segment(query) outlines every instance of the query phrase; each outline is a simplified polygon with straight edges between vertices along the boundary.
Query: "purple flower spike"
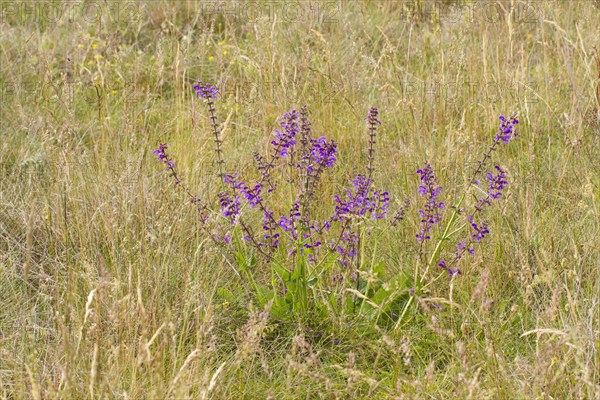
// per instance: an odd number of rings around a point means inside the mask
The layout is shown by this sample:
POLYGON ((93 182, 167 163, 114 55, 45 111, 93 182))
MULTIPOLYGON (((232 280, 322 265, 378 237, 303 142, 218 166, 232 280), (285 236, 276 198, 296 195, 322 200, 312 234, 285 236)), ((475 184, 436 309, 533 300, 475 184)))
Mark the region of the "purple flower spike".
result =
POLYGON ((334 200, 337 204, 335 209, 335 213, 332 220, 337 221, 343 221, 354 216, 365 217, 375 220, 385 218, 389 207, 389 195, 387 191, 372 190, 372 179, 366 177, 365 175, 359 174, 352 182, 355 191, 346 188, 346 199, 344 200, 338 195, 334 195, 334 200))
POLYGON ((208 83, 204 83, 203 81, 199 79, 198 84, 194 86, 195 91, 198 98, 216 98, 220 93, 220 91, 214 86, 208 83))
POLYGON ((178 185, 180 181, 175 171, 175 162, 166 154, 167 145, 161 143, 157 149, 153 150, 153 152, 162 163, 166 165, 166 171, 170 172, 175 179, 175 180, 178 185))
POLYGON ((501 195, 504 188, 508 185, 508 181, 506 179, 506 174, 504 170, 500 166, 496 165, 495 168, 498 172, 498 174, 494 176, 491 172, 487 172, 487 179, 490 183, 489 184, 489 196, 494 199, 498 199, 501 195))
POLYGON ((250 189, 244 186, 241 190, 248 203, 251 207, 256 207, 262 200, 260 196, 262 188, 260 183, 255 185, 253 189, 250 189))
POLYGON ((240 204, 241 206, 240 196, 236 196, 232 199, 225 193, 219 193, 219 199, 221 210, 222 215, 226 218, 230 219, 232 225, 234 225, 236 218, 240 212, 240 204))
POLYGON ((153 153, 154 154, 160 159, 158 160, 164 160, 162 159, 166 158, 165 150, 167 149, 167 145, 165 144, 159 144, 159 148, 154 150, 153 153))
POLYGON ((366 120, 371 125, 381 125, 381 123, 377 118, 379 113, 377 108, 373 107, 371 107, 368 115, 363 119, 366 120))
POLYGON ((499 130, 495 137, 495 142, 502 140, 506 145, 511 140, 517 136, 516 130, 514 129, 515 125, 519 123, 515 115, 511 116, 508 120, 502 115, 498 118, 501 120, 499 130))
POLYGON ((470 223, 475 233, 472 234, 472 238, 479 242, 490 232, 488 228, 486 220, 479 225, 476 224, 473 219, 473 215, 470 215, 469 218, 470 223))
POLYGON ((336 143, 332 140, 328 142, 326 136, 322 136, 317 139, 312 139, 311 141, 312 147, 310 151, 310 155, 311 159, 306 169, 308 174, 312 174, 314 172, 315 166, 323 165, 328 168, 331 168, 334 164, 336 160, 336 143))
POLYGON ((300 115, 297 110, 293 110, 283 115, 283 121, 280 123, 282 130, 275 130, 275 134, 276 140, 273 140, 271 143, 275 148, 280 157, 286 157, 296 143, 295 137, 299 131, 299 121, 300 115))
POLYGON ((447 271, 450 276, 452 277, 456 275, 461 275, 461 273, 460 269, 456 269, 448 268, 446 264, 445 260, 441 260, 438 264, 438 266, 447 271))
POLYGON ((418 191, 420 195, 426 197, 424 208, 419 210, 421 217, 421 231, 416 235, 418 242, 422 243, 426 240, 430 239, 430 232, 433 226, 437 224, 441 217, 439 210, 444 209, 444 203, 437 201, 443 187, 437 185, 437 179, 430 164, 426 161, 423 169, 417 170, 422 183, 419 187, 418 191))

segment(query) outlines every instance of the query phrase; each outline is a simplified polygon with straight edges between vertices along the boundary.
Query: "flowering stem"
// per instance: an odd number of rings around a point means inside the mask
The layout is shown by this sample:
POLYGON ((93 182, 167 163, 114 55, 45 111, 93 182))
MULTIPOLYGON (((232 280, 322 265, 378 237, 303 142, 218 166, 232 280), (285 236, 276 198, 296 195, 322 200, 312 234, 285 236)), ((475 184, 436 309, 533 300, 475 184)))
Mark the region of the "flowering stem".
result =
POLYGON ((460 207, 465 198, 466 194, 463 194, 460 199, 458 203, 455 207, 450 219, 446 226, 442 235, 438 241, 434 250, 428 262, 425 270, 419 281, 420 284, 422 284, 424 280, 431 265, 438 255, 441 250, 441 246, 443 242, 449 238, 448 232, 454 223, 460 207))

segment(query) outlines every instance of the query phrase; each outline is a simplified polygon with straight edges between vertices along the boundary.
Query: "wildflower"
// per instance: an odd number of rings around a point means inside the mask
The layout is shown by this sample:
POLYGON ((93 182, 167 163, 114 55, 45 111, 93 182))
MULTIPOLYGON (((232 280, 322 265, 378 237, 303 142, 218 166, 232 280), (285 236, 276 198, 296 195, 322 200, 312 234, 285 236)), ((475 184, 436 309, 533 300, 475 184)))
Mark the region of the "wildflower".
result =
POLYGON ((368 121, 369 125, 369 153, 368 157, 369 161, 368 168, 368 176, 371 177, 373 170, 374 156, 376 136, 377 125, 381 125, 381 122, 377 119, 378 111, 376 107, 371 107, 368 115, 364 119, 368 121))
POLYGON ((328 142, 326 136, 322 136, 317 139, 311 139, 310 158, 310 162, 306 168, 308 175, 313 174, 315 170, 315 166, 319 166, 322 165, 327 168, 331 168, 334 164, 336 160, 336 143, 332 140, 328 142))
POLYGON ((498 172, 498 175, 494 175, 490 172, 487 172, 487 178, 486 178, 489 182, 489 196, 494 199, 498 199, 501 195, 503 190, 508 183, 506 179, 506 174, 504 170, 500 166, 496 165, 495 168, 498 172))
POLYGON ((285 216, 280 216, 279 226, 286 232, 290 232, 293 239, 296 239, 297 237, 295 226, 295 222, 299 220, 301 216, 299 209, 299 203, 295 202, 292 207, 289 214, 289 218, 285 216))
POLYGON ((489 233, 488 225, 487 221, 482 222, 479 226, 474 221, 473 215, 469 215, 469 221, 474 231, 473 235, 472 233, 472 238, 479 242, 489 233))
POLYGON ((278 247, 280 234, 275 232, 276 227, 275 226, 273 216, 273 212, 269 210, 265 209, 263 213, 263 230, 266 232, 263 237, 265 241, 260 245, 267 247, 271 249, 275 249, 278 247))
POLYGON ((443 202, 438 202, 437 199, 441 193, 442 187, 437 185, 437 180, 430 164, 426 161, 423 169, 416 170, 421 176, 422 185, 419 186, 418 193, 422 196, 426 197, 424 208, 419 210, 421 217, 421 227, 420 232, 416 235, 418 242, 422 243, 424 241, 430 239, 429 233, 433 226, 437 224, 441 217, 439 211, 444 208, 443 202))
POLYGON ((343 267, 348 267, 356 255, 358 253, 356 249, 358 242, 359 237, 355 234, 350 232, 343 232, 340 238, 340 243, 336 247, 336 251, 340 257, 338 260, 343 267))
POLYGON ((293 110, 283 115, 283 121, 280 123, 282 130, 276 129, 275 134, 276 140, 274 140, 270 143, 276 148, 276 152, 282 157, 286 156, 296 143, 295 137, 299 130, 298 122, 299 114, 296 110, 293 110))
POLYGON ((498 118, 501 120, 499 130, 495 137, 494 141, 497 142, 501 139, 505 145, 511 140, 517 136, 515 128, 514 129, 515 125, 519 123, 515 115, 511 116, 508 120, 502 115, 498 118))
POLYGON ((255 185, 253 189, 249 189, 249 188, 245 186, 241 188, 241 191, 244 195, 248 203, 251 207, 254 207, 259 204, 262 200, 260 196, 261 192, 261 184, 259 183, 255 185))
POLYGON ((353 217, 369 217, 372 219, 380 219, 385 218, 389 205, 389 195, 387 191, 372 190, 372 179, 366 177, 365 175, 359 174, 352 182, 355 191, 346 188, 346 199, 344 200, 338 195, 334 195, 334 201, 337 203, 333 219, 335 221, 343 221, 353 217))
POLYGON ((378 109, 374 107, 371 107, 368 115, 363 119, 367 121, 371 127, 373 127, 377 125, 381 125, 381 123, 378 119, 378 109))
POLYGON ((467 248, 467 245, 465 241, 462 241, 457 244, 457 248, 454 260, 457 261, 461 259, 463 254, 464 254, 465 250, 469 252, 470 255, 474 255, 474 248, 471 247, 467 248))
POLYGON ((460 269, 456 269, 448 268, 448 266, 446 264, 445 260, 441 260, 438 264, 438 266, 447 271, 450 276, 460 275, 461 273, 460 269))
POLYGON ((220 91, 214 86, 208 83, 204 83, 203 81, 199 79, 198 84, 193 87, 195 90, 198 98, 205 98, 209 99, 216 98, 220 91))
POLYGON ((165 144, 159 144, 159 146, 157 149, 153 150, 153 154, 155 154, 160 161, 161 161, 167 166, 166 171, 170 171, 173 175, 175 164, 172 160, 166 153, 167 145, 165 144))
POLYGON ((236 218, 240 212, 240 204, 241 206, 240 196, 235 196, 233 199, 227 194, 223 192, 218 195, 222 214, 225 218, 229 218, 233 226, 236 218))
POLYGON ((215 105, 213 101, 221 92, 214 86, 208 83, 204 83, 200 78, 198 84, 194 86, 195 91, 198 98, 205 98, 208 107, 210 123, 215 144, 216 161, 219 171, 219 177, 223 179, 222 165, 224 164, 223 153, 221 147, 222 141, 220 137, 220 130, 218 127, 215 105))

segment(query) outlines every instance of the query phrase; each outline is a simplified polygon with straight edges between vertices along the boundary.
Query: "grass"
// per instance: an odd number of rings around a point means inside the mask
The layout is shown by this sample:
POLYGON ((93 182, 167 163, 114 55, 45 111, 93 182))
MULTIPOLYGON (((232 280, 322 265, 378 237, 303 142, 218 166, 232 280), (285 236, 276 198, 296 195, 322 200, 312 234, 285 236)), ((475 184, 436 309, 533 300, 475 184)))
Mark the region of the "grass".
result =
MULTIPOLYGON (((144 3, 89 2, 85 3, 2 3, 0 17, 1 119, 0 168, 0 395, 4 398, 194 398, 235 399, 347 398, 600 399, 600 218, 600 59, 598 55, 600 14, 597 2, 531 2, 378 1, 287 3, 228 3, 224 11, 190 1, 160 1, 144 3), (281 113, 308 103, 315 130, 339 142, 340 161, 324 194, 329 197, 366 165, 368 137, 362 119, 373 104, 381 111, 375 180, 399 199, 406 196, 416 203, 417 169, 428 158, 435 167, 449 203, 460 194, 471 168, 492 138, 500 113, 520 112, 519 139, 496 155, 509 172, 510 187, 500 206, 490 214, 491 236, 450 289, 455 307, 434 308, 426 297, 402 329, 381 328, 359 318, 320 316, 292 323, 264 319, 257 306, 243 306, 251 297, 246 283, 198 228, 193 208, 169 185, 151 153, 159 141, 168 141, 184 179, 201 193, 216 194, 211 134, 206 113, 190 88, 197 78, 217 83, 225 92, 219 106, 228 169, 241 169, 252 164, 249 150, 264 149, 281 113)), ((418 218, 413 208, 404 225, 378 242, 378 256, 394 274, 409 273, 418 218)), ((439 280, 430 297, 450 298, 449 280, 439 280)))

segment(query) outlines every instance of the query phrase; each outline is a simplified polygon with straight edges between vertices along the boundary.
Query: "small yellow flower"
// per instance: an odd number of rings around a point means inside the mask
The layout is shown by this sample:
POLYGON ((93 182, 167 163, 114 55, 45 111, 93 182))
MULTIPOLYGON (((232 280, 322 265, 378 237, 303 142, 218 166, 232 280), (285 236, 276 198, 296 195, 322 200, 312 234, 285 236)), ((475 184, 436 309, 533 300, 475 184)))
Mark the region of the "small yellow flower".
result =
POLYGON ((225 308, 229 306, 229 303, 227 302, 225 302, 221 305, 225 308))
POLYGON ((114 95, 118 93, 117 92, 116 90, 112 90, 111 93, 112 94, 114 95))
POLYGON ((209 61, 213 61, 214 59, 214 55, 213 57, 212 55, 208 57, 208 59, 209 61))
POLYGON ((98 54, 97 56, 96 54, 96 59, 100 60, 100 59, 104 58, 102 56, 98 54))
POLYGON ((90 65, 94 64, 93 63, 92 59, 91 61, 90 59, 87 64, 90 65))
POLYGON ((94 49, 98 48, 98 44, 93 44, 92 47, 94 49))

